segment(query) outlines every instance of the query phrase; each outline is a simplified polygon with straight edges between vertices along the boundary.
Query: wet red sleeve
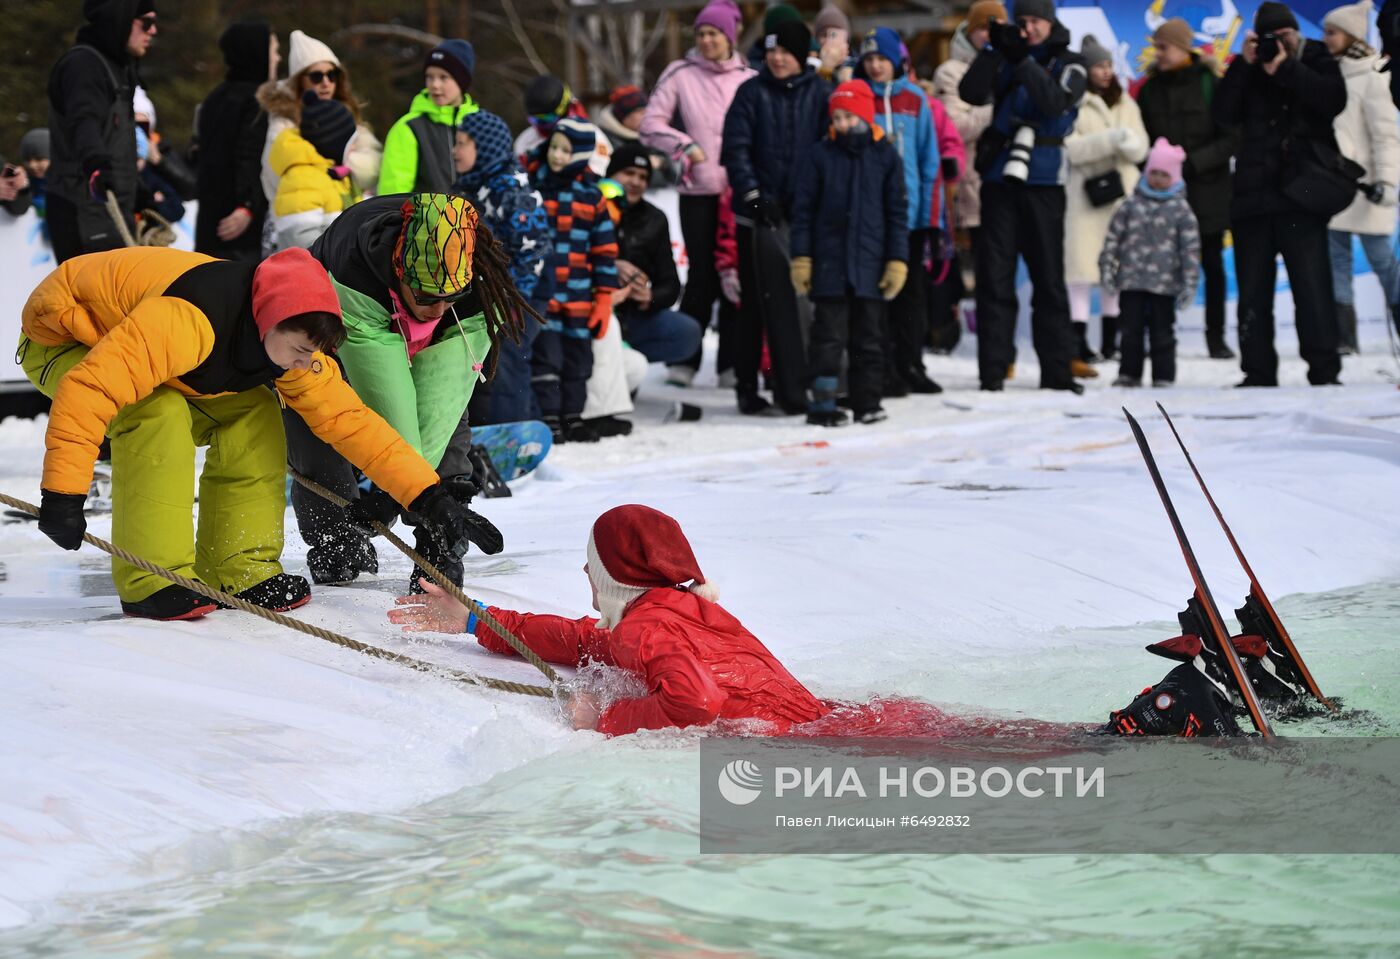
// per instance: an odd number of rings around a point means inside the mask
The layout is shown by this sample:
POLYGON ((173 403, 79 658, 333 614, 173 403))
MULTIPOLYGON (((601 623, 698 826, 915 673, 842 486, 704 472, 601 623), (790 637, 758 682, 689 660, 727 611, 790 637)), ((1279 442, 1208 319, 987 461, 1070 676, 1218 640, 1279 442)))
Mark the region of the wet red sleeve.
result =
POLYGON ((619 701, 601 715, 597 730, 607 735, 624 735, 644 729, 705 725, 717 718, 727 696, 715 681, 708 667, 686 652, 670 651, 647 657, 645 661, 646 680, 651 693, 645 697, 619 701))
MULTIPOLYGON (((488 607, 488 612, 525 645, 547 662, 561 665, 578 666, 589 651, 604 649, 607 644, 607 631, 597 627, 597 619, 589 617, 572 620, 559 616, 520 613, 495 607, 488 607)), ((489 651, 506 655, 516 655, 510 646, 486 624, 478 620, 473 631, 478 643, 489 651)))

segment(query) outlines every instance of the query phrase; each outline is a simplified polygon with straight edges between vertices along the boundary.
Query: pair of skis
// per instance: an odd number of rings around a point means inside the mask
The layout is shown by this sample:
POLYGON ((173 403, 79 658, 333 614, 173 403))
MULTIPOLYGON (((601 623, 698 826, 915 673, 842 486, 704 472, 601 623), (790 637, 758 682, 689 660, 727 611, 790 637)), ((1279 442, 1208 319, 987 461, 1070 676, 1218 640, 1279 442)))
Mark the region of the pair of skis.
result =
POLYGON ((1231 638, 1201 571, 1141 427, 1129 411, 1123 410, 1174 530, 1194 584, 1194 594, 1179 619, 1187 635, 1147 648, 1154 653, 1185 661, 1197 660, 1207 677, 1240 700, 1258 732, 1267 739, 1274 735, 1261 704, 1261 698, 1286 701, 1308 694, 1333 712, 1338 707, 1323 695, 1255 575, 1168 413, 1159 402, 1157 407, 1171 429, 1193 473, 1251 584, 1244 605, 1236 611, 1244 634, 1231 638))

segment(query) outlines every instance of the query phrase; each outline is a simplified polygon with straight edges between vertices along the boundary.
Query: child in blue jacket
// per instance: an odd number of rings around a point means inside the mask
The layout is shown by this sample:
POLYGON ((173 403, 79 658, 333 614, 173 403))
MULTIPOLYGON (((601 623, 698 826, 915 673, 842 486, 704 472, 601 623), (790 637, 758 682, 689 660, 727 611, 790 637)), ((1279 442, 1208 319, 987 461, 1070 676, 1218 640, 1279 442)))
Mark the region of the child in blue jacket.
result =
POLYGON ((795 175, 791 233, 791 279, 798 294, 810 294, 815 309, 808 350, 809 424, 839 426, 848 418, 836 405, 841 356, 848 351, 849 399, 856 422, 875 423, 887 418, 880 404, 883 375, 883 331, 885 302, 897 297, 907 278, 909 249, 905 174, 899 155, 874 121, 875 103, 870 87, 862 81, 847 81, 834 90, 828 103, 832 122, 828 137, 807 152, 795 175))
MULTIPOLYGON (((456 132, 453 156, 457 177, 452 191, 468 199, 509 256, 509 275, 524 300, 534 301, 550 240, 550 227, 543 200, 514 155, 509 127, 498 115, 482 110, 462 116, 456 132)), ((514 422, 539 418, 539 409, 532 390, 530 366, 533 342, 540 326, 527 315, 520 344, 502 339, 495 377, 490 384, 484 415, 473 416, 478 424, 514 422)))

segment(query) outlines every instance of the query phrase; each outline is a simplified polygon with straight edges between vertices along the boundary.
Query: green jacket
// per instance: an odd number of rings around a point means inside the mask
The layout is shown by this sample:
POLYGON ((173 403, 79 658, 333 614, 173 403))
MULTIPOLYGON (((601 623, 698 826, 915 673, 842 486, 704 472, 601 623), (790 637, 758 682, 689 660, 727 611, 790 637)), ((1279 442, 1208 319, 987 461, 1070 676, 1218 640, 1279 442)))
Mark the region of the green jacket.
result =
POLYGON ((452 154, 456 128, 462 117, 479 111, 479 106, 467 93, 461 106, 436 106, 425 88, 415 96, 408 112, 391 127, 385 140, 382 166, 377 191, 380 195, 420 192, 448 193, 457 177, 452 154))

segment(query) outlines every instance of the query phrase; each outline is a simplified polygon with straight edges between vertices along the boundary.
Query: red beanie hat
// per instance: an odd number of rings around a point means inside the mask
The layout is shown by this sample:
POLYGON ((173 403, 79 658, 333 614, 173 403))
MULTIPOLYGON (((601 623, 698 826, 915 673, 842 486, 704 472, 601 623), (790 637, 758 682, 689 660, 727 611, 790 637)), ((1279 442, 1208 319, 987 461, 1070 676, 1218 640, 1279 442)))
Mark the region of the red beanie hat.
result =
POLYGON ((341 317, 339 301, 325 269, 306 249, 291 248, 276 253, 263 260, 254 271, 252 283, 252 313, 261 339, 265 339, 268 332, 282 322, 295 316, 315 312, 326 312, 341 317))
POLYGON ((844 110, 859 117, 869 125, 874 126, 875 102, 873 93, 869 85, 862 81, 852 80, 841 84, 834 90, 829 99, 829 112, 833 114, 836 109, 844 110))
POLYGON ((719 595, 716 587, 706 582, 691 547, 678 522, 667 514, 643 505, 623 505, 605 512, 594 522, 588 545, 589 576, 598 594, 601 627, 615 626, 628 603, 651 589, 672 587, 694 581, 690 590, 703 598, 716 601, 719 595))

